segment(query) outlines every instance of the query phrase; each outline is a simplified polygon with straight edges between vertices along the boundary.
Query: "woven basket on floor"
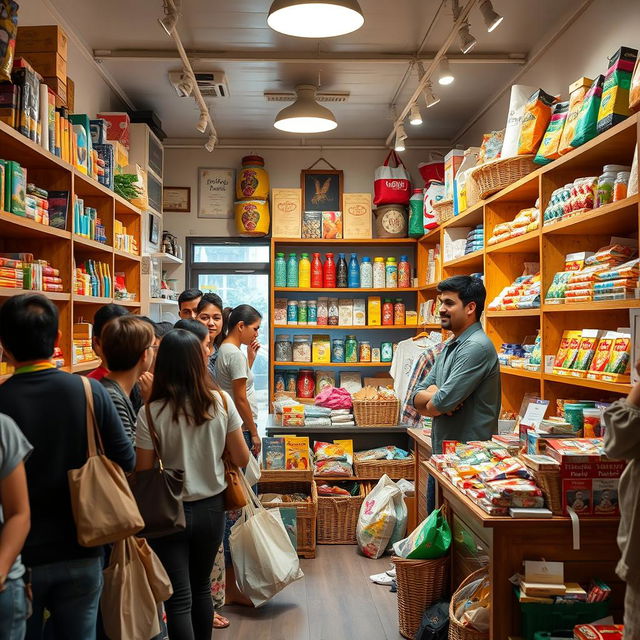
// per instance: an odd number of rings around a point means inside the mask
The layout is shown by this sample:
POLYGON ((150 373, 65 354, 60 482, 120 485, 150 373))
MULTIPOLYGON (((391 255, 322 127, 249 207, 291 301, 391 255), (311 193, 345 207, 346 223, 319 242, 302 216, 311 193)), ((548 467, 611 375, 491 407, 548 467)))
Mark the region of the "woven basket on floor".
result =
POLYGON ((449 556, 431 560, 411 560, 393 556, 392 560, 396 568, 399 629, 402 636, 406 638, 413 639, 420 625, 425 609, 446 596, 450 560, 449 556))
POLYGON ((317 539, 317 544, 357 544, 356 533, 356 527, 361 507, 365 497, 363 488, 360 483, 360 496, 318 496, 317 539))
POLYGON ((480 199, 484 199, 514 183, 523 178, 537 168, 533 161, 534 155, 525 155, 491 161, 475 168, 471 173, 472 177, 478 184, 480 199))
POLYGON ((353 409, 356 425, 360 427, 365 426, 377 427, 378 426, 397 426, 399 410, 399 402, 397 399, 377 401, 369 400, 357 400, 353 399, 353 409))
POLYGON ((400 460, 372 460, 359 462, 354 460, 355 476, 368 479, 379 479, 385 474, 394 480, 404 478, 408 480, 413 480, 415 473, 415 458, 411 453, 407 458, 400 460))
POLYGON ((487 575, 487 568, 482 568, 469 575, 460 585, 451 598, 449 609, 449 625, 448 640, 490 640, 489 632, 480 632, 463 625, 455 618, 455 611, 460 601, 459 594, 462 589, 471 583, 487 575))
POLYGON ((453 199, 439 201, 433 204, 433 208, 437 215, 439 223, 442 224, 448 220, 454 217, 454 210, 453 199))

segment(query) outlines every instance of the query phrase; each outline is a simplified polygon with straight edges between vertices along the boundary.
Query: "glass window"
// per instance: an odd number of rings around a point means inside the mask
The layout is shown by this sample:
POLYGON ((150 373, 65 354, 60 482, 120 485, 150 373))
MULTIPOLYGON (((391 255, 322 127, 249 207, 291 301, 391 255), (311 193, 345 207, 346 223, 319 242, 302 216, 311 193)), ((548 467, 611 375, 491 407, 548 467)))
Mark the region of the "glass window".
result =
POLYGON ((268 263, 270 250, 268 245, 244 244, 201 244, 193 243, 193 263, 219 263, 223 262, 230 263, 268 263))

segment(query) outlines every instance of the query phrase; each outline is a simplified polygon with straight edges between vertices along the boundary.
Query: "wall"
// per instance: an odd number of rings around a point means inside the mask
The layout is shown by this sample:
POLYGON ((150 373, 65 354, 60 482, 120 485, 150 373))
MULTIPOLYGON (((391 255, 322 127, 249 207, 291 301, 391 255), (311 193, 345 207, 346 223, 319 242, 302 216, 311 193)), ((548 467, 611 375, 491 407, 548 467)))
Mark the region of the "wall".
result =
MULTIPOLYGON (((542 88, 549 93, 568 99, 568 86, 582 76, 593 78, 606 72, 608 59, 621 45, 640 49, 640 2, 636 0, 594 0, 584 13, 570 26, 561 35, 517 81, 517 83, 542 88)), ((509 104, 510 86, 494 106, 458 140, 466 147, 479 144, 483 133, 504 128, 509 104)), ((506 23, 499 28, 509 28, 506 23)))
MULTIPOLYGON (((265 165, 269 173, 271 188, 300 187, 300 170, 310 167, 321 156, 327 159, 333 166, 344 171, 344 192, 372 192, 374 169, 384 161, 385 153, 383 149, 352 150, 262 149, 259 145, 243 150, 215 150, 211 154, 203 149, 166 149, 165 157, 164 185, 191 187, 191 212, 187 214, 164 214, 163 228, 177 236, 180 244, 185 247, 185 236, 215 237, 231 237, 236 235, 234 220, 201 219, 197 217, 197 193, 198 167, 241 167, 241 157, 256 152, 265 159, 265 165)), ((418 178, 417 165, 428 157, 429 151, 408 151, 402 154, 403 161, 411 173, 415 184, 418 178)), ((184 268, 180 267, 171 272, 171 277, 178 279, 180 284, 184 284, 184 268)), ((319 168, 327 167, 320 163, 319 168)))

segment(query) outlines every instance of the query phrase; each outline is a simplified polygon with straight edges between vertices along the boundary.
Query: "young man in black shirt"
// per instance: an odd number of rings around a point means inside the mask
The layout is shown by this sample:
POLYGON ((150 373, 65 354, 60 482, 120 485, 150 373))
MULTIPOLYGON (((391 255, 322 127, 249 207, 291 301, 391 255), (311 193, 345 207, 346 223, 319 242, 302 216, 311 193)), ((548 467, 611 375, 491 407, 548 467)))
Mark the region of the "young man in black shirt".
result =
MULTIPOLYGON (((67 475, 69 470, 82 467, 87 458, 86 399, 80 377, 57 370, 50 361, 60 337, 57 308, 48 298, 37 294, 24 294, 8 299, 0 309, 0 340, 9 361, 16 369, 14 375, 0 387, 0 411, 12 417, 35 449, 25 464, 31 510, 31 529, 23 549, 23 562, 32 569, 33 615, 28 622, 26 640, 41 640, 43 633, 44 608, 50 612, 56 637, 71 640, 87 640, 96 636, 96 619, 102 586, 102 547, 80 547, 72 513, 67 475)), ((135 453, 114 406, 105 389, 97 382, 91 381, 96 421, 104 447, 105 455, 127 471, 132 471, 135 463, 135 453)))

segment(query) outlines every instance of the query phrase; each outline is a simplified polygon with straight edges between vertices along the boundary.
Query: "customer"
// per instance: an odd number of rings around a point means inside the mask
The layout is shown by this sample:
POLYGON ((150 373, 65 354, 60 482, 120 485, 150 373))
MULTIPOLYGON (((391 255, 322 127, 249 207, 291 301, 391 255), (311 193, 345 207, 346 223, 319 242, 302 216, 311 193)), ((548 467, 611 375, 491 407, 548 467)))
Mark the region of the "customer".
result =
MULTIPOLYGON (((28 483, 32 525, 23 550, 24 563, 32 569, 33 613, 27 624, 27 640, 42 639, 45 607, 50 613, 56 637, 68 640, 86 640, 96 635, 96 617, 102 584, 102 547, 85 548, 79 545, 72 512, 67 474, 69 470, 81 468, 87 460, 86 403, 83 384, 79 377, 56 369, 50 360, 60 337, 57 308, 48 298, 37 294, 24 294, 8 299, 0 309, 0 338, 9 362, 15 366, 15 374, 0 386, 0 411, 13 418, 34 449, 25 466, 28 483)), ((133 470, 135 460, 133 447, 126 435, 114 406, 104 388, 93 380, 91 384, 96 421, 106 456, 127 471, 133 470)))
POLYGON ((203 295, 197 307, 196 314, 197 320, 207 327, 210 337, 210 345, 211 353, 208 366, 211 375, 214 375, 215 364, 220 346, 225 337, 224 324, 223 304, 221 298, 216 294, 208 293, 203 295))
POLYGON ((92 346, 95 353, 101 360, 100 366, 86 376, 96 380, 101 380, 108 372, 102 353, 101 344, 101 336, 103 328, 108 322, 114 318, 128 315, 129 311, 123 306, 115 304, 108 304, 99 308, 94 315, 92 333, 92 346))
MULTIPOLYGON (((626 582, 626 590, 624 608, 624 640, 637 640, 640 636, 640 555, 637 550, 640 539, 640 381, 633 386, 627 398, 618 400, 609 406, 604 413, 605 430, 605 449, 608 456, 615 459, 622 459, 630 461, 620 479, 619 486, 619 502, 621 514, 617 540, 621 555, 616 571, 619 577, 626 582)), ((640 359, 636 364, 636 369, 640 375, 640 359)))
POLYGON ((101 381, 111 398, 117 410, 125 431, 134 444, 136 415, 130 396, 140 377, 148 371, 154 359, 157 347, 154 343, 155 339, 152 327, 140 317, 133 315, 128 315, 113 319, 107 324, 102 332, 101 347, 109 372, 101 381))
POLYGON ((22 640, 25 636, 28 613, 28 605, 25 586, 23 578, 25 571, 20 554, 30 528, 30 511, 24 461, 33 449, 13 420, 7 416, 0 413, 0 637, 4 640, 22 640))
POLYGON ((202 291, 196 288, 191 288, 183 291, 178 297, 179 315, 181 319, 195 319, 197 314, 196 310, 203 295, 202 291))
POLYGON ((137 316, 152 328, 154 335, 151 361, 147 371, 142 374, 134 386, 130 395, 131 402, 137 416, 137 414, 142 406, 150 396, 153 379, 153 372, 155 364, 155 356, 158 347, 162 339, 174 326, 168 322, 159 322, 157 323, 146 316, 137 316))
POLYGON ((204 324, 192 319, 182 319, 174 324, 174 329, 182 329, 191 333, 197 337, 201 344, 205 365, 208 366, 209 360, 211 353, 211 341, 209 332, 204 324))
MULTIPOLYGON (((240 430, 242 421, 228 395, 208 379, 200 341, 191 333, 178 328, 166 335, 159 347, 150 405, 150 414, 158 437, 163 464, 169 468, 184 469, 185 483, 183 496, 187 526, 184 531, 149 541, 160 558, 172 582, 174 593, 166 603, 169 635, 172 640, 210 640, 213 609, 210 591, 210 577, 216 553, 222 540, 225 519, 223 493, 225 486, 223 452, 227 452, 232 462, 240 467, 247 464, 249 453, 240 430)), ((154 452, 145 410, 138 415, 136 440, 138 460, 136 470, 150 470, 154 464, 154 452)))

